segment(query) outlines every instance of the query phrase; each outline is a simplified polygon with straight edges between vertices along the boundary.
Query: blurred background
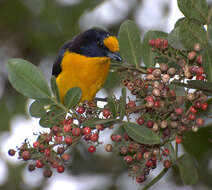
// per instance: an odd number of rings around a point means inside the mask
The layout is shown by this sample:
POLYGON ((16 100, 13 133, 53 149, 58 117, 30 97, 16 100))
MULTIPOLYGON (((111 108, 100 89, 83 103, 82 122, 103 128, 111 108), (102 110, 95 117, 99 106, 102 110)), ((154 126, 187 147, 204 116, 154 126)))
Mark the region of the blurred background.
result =
MULTIPOLYGON (((103 144, 93 156, 85 151, 86 147, 83 145, 78 146, 71 155, 72 160, 69 169, 63 174, 55 174, 49 179, 43 179, 41 169, 31 173, 27 171, 26 165, 15 158, 10 158, 7 154, 8 149, 17 147, 27 138, 32 142, 36 137, 32 134, 45 130, 39 127, 38 121, 29 117, 28 108, 31 102, 15 91, 8 82, 5 66, 8 59, 14 57, 23 58, 39 66, 49 81, 51 74, 51 68, 58 51, 62 44, 80 32, 94 26, 99 26, 105 28, 116 35, 121 23, 126 19, 131 19, 135 21, 139 27, 142 35, 149 30, 161 30, 169 33, 173 28, 176 21, 183 16, 180 12, 177 6, 177 0, 0 0, 0 111, 0 190, 58 190, 59 188, 75 190, 116 190, 141 189, 141 186, 129 177, 128 178, 127 169, 124 165, 122 159, 112 154, 106 153, 100 148, 105 149, 103 144)), ((207 190, 212 189, 212 145, 209 140, 211 137, 210 130, 212 130, 212 126, 202 128, 198 133, 187 134, 186 140, 181 148, 181 152, 186 149, 190 153, 195 156, 198 162, 200 179, 199 184, 194 186, 183 186, 177 169, 171 169, 166 176, 156 185, 151 188, 156 190, 160 189, 167 190, 207 190)), ((118 83, 118 76, 114 73, 110 73, 103 90, 98 93, 104 96, 115 90, 118 83)), ((102 140, 110 139, 108 132, 107 130, 102 140)), ((159 171, 157 169, 149 179, 159 171)))

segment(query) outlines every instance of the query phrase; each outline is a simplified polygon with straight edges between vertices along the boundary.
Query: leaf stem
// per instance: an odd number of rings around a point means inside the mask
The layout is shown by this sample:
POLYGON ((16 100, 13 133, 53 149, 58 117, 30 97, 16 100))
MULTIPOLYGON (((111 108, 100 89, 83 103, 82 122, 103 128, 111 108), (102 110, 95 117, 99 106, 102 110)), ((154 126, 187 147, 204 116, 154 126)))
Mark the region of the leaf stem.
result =
POLYGON ((175 157, 177 161, 178 155, 178 143, 176 141, 175 146, 175 157))
POLYGON ((169 170, 166 168, 164 168, 156 177, 151 180, 148 184, 144 186, 141 190, 147 190, 160 180, 167 172, 169 170))

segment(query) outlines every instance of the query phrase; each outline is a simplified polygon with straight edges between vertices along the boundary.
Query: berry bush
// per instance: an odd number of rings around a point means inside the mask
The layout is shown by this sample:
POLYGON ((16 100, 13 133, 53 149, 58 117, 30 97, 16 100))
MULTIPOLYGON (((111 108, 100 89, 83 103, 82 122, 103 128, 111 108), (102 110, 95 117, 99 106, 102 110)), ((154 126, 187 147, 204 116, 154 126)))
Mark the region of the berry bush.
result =
POLYGON ((104 144, 106 152, 112 152, 122 159, 128 168, 129 175, 138 183, 144 182, 152 171, 160 165, 164 166, 162 170, 153 180, 146 183, 143 189, 147 189, 157 182, 172 166, 178 167, 184 183, 190 185, 198 182, 198 174, 194 158, 187 153, 179 155, 178 146, 183 142, 185 135, 188 131, 196 132, 210 122, 211 116, 209 110, 211 105, 212 83, 212 50, 210 33, 211 29, 210 25, 211 21, 210 12, 205 1, 199 1, 199 9, 202 13, 199 18, 192 9, 187 15, 187 4, 182 0, 178 1, 179 7, 185 16, 177 22, 173 31, 168 34, 160 31, 148 31, 141 42, 139 30, 133 21, 126 21, 121 25, 118 36, 120 44, 120 51, 125 61, 121 64, 111 63, 111 71, 118 73, 120 77, 121 97, 111 95, 104 99, 98 98, 92 101, 80 102, 81 94, 81 89, 77 87, 70 89, 65 97, 64 103, 60 102, 55 77, 51 78, 51 87, 49 87, 41 71, 29 62, 21 59, 9 59, 7 66, 10 82, 16 90, 25 96, 35 100, 30 107, 30 113, 32 117, 40 118, 40 125, 49 128, 49 132, 37 134, 36 142, 30 142, 26 139, 17 150, 11 149, 7 152, 11 156, 18 154, 19 159, 28 162, 28 171, 42 168, 44 177, 51 177, 54 171, 62 174, 70 162, 73 147, 80 143, 86 143, 88 152, 93 155, 100 145, 104 144), (112 144, 107 144, 99 141, 102 131, 118 128, 111 136, 112 144), (96 104, 100 101, 104 101, 106 105, 102 108, 96 104), (208 25, 207 30, 203 25, 208 25))

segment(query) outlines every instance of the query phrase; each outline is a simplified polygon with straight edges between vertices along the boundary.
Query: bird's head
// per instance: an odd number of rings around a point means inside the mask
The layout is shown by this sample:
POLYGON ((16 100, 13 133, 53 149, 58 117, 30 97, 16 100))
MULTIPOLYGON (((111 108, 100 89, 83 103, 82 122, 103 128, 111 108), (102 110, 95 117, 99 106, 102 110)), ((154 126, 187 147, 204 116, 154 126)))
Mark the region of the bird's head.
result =
POLYGON ((89 57, 109 57, 113 60, 121 62, 123 60, 122 59, 119 53, 119 44, 117 38, 113 35, 101 29, 90 29, 75 37, 71 42, 71 46, 69 46, 69 50, 89 57))

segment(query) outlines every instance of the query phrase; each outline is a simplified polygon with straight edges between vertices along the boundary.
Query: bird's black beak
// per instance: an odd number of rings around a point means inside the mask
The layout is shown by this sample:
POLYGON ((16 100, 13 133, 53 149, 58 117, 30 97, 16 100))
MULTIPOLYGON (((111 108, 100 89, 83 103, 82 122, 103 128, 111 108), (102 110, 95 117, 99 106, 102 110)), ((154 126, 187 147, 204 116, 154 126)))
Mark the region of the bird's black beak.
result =
POLYGON ((111 58, 113 60, 120 62, 122 62, 122 58, 119 53, 120 52, 112 52, 108 51, 107 54, 107 56, 111 58))

